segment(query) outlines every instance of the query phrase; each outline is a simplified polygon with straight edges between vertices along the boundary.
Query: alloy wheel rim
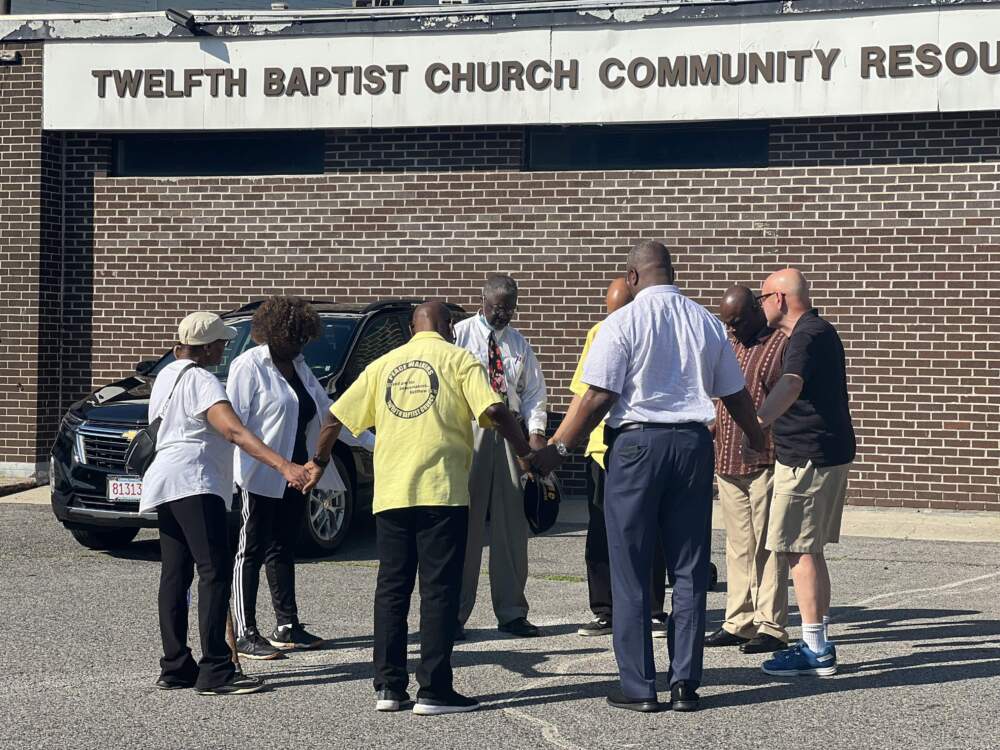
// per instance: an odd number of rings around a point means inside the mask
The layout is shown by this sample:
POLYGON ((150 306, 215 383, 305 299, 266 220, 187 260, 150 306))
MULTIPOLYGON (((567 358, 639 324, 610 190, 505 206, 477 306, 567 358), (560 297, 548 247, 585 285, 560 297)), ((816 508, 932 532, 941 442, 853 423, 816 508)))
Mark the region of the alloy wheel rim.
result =
POLYGON ((314 489, 310 495, 309 502, 309 520, 314 536, 322 542, 331 542, 342 529, 346 515, 346 490, 336 491, 314 489))

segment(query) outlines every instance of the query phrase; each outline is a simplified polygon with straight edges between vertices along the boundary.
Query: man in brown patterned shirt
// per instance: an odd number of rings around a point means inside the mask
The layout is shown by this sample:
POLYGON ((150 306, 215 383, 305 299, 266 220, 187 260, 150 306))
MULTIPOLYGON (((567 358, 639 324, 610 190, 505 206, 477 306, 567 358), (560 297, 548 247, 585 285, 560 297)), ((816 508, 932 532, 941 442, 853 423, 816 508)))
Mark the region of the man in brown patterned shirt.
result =
MULTIPOLYGON (((739 645, 743 653, 767 653, 784 648, 787 643, 787 569, 765 545, 773 479, 774 451, 769 432, 767 436, 767 450, 751 463, 745 461, 741 452, 742 432, 721 403, 716 406, 715 443, 718 492, 726 530, 727 594, 726 618, 722 627, 705 637, 705 645, 711 647, 739 645)), ((734 286, 725 293, 719 309, 719 317, 726 326, 749 392, 758 409, 782 373, 782 362, 787 340, 781 332, 768 328, 766 318, 752 291, 746 287, 734 286)))

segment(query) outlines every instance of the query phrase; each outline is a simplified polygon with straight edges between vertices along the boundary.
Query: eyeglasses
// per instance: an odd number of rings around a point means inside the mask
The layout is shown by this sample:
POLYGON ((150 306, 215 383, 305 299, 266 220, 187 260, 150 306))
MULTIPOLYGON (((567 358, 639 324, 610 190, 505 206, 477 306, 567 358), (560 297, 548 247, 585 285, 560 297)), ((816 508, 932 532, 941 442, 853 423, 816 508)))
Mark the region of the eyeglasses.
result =
POLYGON ((780 292, 772 292, 765 294, 755 295, 754 300, 759 304, 769 297, 777 294, 780 292))

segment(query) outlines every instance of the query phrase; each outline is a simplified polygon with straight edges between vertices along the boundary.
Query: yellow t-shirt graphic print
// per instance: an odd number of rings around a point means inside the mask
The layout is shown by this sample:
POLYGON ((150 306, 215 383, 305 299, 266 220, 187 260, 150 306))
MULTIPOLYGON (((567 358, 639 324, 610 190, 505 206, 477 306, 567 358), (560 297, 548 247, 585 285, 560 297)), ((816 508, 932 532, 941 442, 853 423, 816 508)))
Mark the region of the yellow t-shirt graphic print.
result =
POLYGON ((386 406, 394 416, 406 419, 414 418, 423 414, 433 406, 439 390, 439 380, 436 372, 430 363, 419 360, 413 360, 397 366, 389 373, 385 396, 386 406))
POLYGON ((434 331, 415 334, 410 342, 375 360, 331 407, 332 413, 355 435, 374 426, 376 433, 374 464, 375 473, 374 512, 423 505, 467 506, 469 502, 468 483, 473 448, 472 423, 477 420, 484 428, 493 426, 484 413, 493 404, 502 402, 489 386, 484 368, 468 351, 448 343, 434 331))

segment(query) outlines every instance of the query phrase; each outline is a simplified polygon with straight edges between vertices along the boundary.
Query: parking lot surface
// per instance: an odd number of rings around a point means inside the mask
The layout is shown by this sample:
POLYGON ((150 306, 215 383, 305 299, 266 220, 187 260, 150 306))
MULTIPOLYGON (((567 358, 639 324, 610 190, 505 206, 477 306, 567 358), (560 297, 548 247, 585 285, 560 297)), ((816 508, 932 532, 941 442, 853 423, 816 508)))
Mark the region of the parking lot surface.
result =
MULTIPOLYGON (((161 692, 153 688, 160 648, 155 608, 159 569, 156 533, 146 531, 121 554, 96 553, 78 546, 44 506, 0 503, 0 609, 5 637, 0 662, 0 748, 395 748, 646 748, 977 748, 996 750, 1000 740, 1000 544, 848 538, 828 551, 834 583, 834 637, 842 665, 834 678, 777 679, 759 672, 760 659, 731 650, 707 650, 701 712, 642 715, 610 709, 603 698, 617 682, 609 638, 581 638, 575 628, 589 618, 583 560, 585 530, 573 513, 549 535, 531 540, 530 618, 545 630, 546 638, 510 640, 496 632, 485 577, 466 643, 455 646, 456 688, 484 702, 478 713, 437 718, 375 713, 371 682, 372 600, 376 571, 372 526, 360 528, 334 560, 304 561, 297 570, 300 611, 311 630, 330 639, 328 648, 272 662, 244 662, 246 671, 265 676, 270 691, 248 697, 199 697, 191 691, 161 692)), ((725 584, 709 596, 709 627, 721 622, 725 584)), ((261 629, 274 625, 264 584, 258 607, 261 629)), ((716 532, 714 559, 725 581, 721 534, 716 532)), ((666 642, 657 640, 657 663, 665 671, 666 642)), ((411 635, 411 673, 418 649, 411 635)), ((411 629, 415 631, 417 607, 412 608, 411 629)))

